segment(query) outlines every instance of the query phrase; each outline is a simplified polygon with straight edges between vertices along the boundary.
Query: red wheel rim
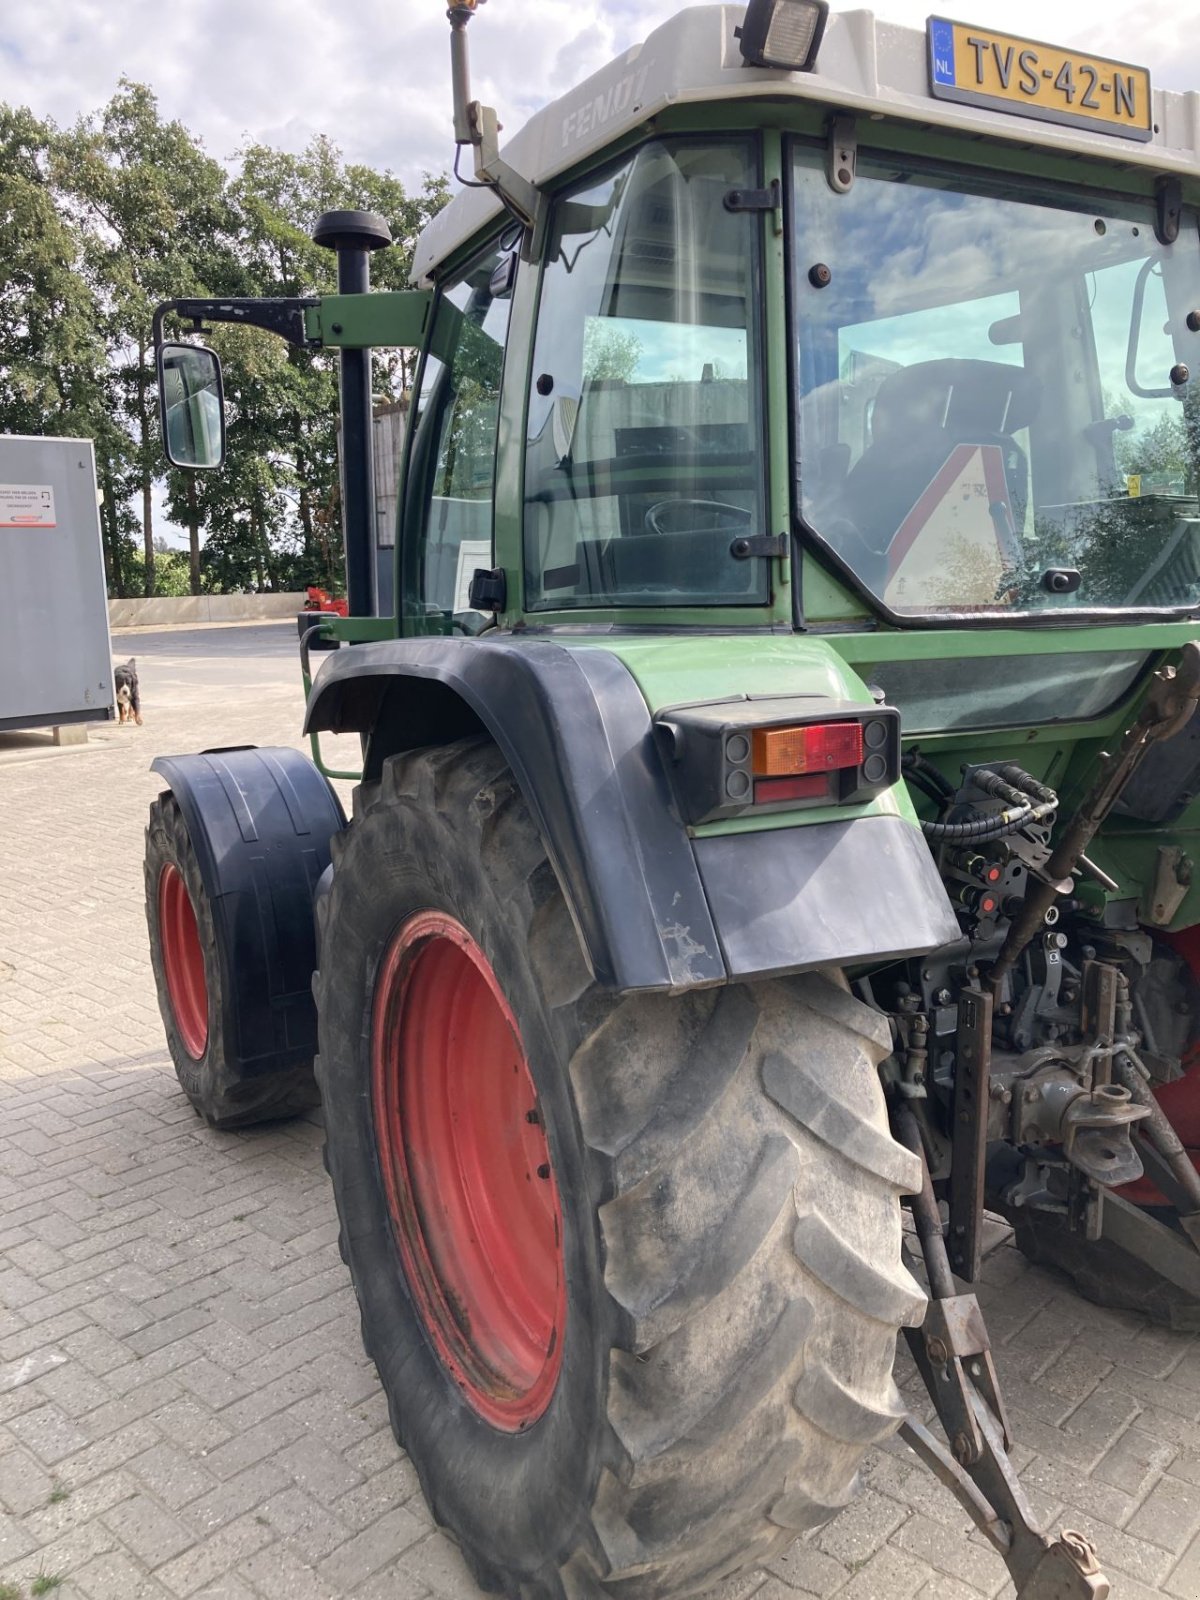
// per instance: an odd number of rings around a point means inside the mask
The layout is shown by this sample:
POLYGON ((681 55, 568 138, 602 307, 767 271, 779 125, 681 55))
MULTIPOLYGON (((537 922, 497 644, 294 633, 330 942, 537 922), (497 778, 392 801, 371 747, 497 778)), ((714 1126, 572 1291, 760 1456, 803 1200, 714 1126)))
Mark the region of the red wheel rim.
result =
POLYGON ((188 1054, 197 1061, 204 1055, 208 1034, 208 997, 203 954, 194 907, 183 876, 175 864, 169 863, 163 867, 158 880, 158 927, 167 985, 177 1031, 188 1054))
POLYGON ((549 1405, 561 1367, 566 1300, 560 1200, 534 1086, 515 1019, 486 956, 461 923, 441 912, 423 911, 409 918, 394 936, 380 970, 374 998, 371 1065, 375 1137, 393 1225, 413 1299, 437 1354, 477 1413, 498 1429, 517 1433, 538 1419, 549 1405))

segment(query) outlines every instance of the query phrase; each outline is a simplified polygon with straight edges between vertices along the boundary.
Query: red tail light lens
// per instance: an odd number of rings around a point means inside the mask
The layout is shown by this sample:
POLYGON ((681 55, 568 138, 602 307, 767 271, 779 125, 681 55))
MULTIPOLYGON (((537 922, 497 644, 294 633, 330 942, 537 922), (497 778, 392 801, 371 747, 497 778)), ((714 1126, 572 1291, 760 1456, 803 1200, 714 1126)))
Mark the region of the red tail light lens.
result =
POLYGON ((754 784, 754 805, 760 805, 787 801, 808 800, 821 798, 829 800, 833 798, 831 778, 824 773, 813 773, 805 775, 757 779, 754 784))
POLYGON ((814 773, 823 773, 861 765, 863 758, 863 734, 860 722, 844 720, 832 723, 776 728, 760 728, 753 731, 753 771, 756 778, 779 778, 814 773))

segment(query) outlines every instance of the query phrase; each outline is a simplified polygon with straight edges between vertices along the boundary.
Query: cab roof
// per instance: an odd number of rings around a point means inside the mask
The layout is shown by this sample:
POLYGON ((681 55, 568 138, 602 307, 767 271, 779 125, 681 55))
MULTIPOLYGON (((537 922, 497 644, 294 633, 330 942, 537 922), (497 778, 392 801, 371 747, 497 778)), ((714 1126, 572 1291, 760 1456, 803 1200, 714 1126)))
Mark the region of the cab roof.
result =
MULTIPOLYGON (((922 30, 882 22, 866 9, 831 14, 814 72, 800 73, 745 66, 734 31, 744 20, 745 5, 715 4, 687 8, 556 101, 539 110, 503 148, 506 160, 539 187, 673 106, 784 97, 868 115, 873 112, 941 128, 987 134, 1016 145, 1105 158, 1119 165, 1200 176, 1200 94, 1153 91, 1154 136, 1144 143, 931 97, 926 36, 922 30)), ((503 211, 499 200, 489 189, 464 189, 426 226, 415 249, 414 277, 428 285, 444 262, 503 211)))

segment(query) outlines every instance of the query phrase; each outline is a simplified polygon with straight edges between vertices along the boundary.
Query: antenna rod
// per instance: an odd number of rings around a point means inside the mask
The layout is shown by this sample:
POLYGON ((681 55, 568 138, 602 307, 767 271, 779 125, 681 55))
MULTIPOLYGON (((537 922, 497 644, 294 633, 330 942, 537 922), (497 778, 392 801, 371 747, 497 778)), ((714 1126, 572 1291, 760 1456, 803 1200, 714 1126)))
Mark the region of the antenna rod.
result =
POLYGON ((539 191, 500 156, 498 136, 500 130, 495 111, 472 100, 466 28, 477 7, 486 0, 451 0, 447 15, 451 25, 451 54, 454 138, 458 146, 470 145, 474 151, 475 183, 492 189, 513 215, 528 228, 536 223, 540 207, 539 191))
POLYGON ((460 145, 477 143, 477 139, 472 126, 469 109, 471 104, 469 54, 466 29, 474 10, 469 4, 453 3, 447 14, 451 25, 451 59, 454 129, 455 143, 460 145))

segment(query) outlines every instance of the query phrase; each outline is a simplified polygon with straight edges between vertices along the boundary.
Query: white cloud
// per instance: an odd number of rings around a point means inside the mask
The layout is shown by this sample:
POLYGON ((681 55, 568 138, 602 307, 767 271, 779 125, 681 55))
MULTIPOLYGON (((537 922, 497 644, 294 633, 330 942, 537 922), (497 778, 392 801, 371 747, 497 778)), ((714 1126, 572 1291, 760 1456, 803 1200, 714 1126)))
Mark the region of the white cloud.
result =
MULTIPOLYGON (((205 6, 144 0, 11 0, 0 11, 0 96, 66 123, 106 102, 122 74, 153 85, 165 111, 202 136, 210 153, 228 159, 246 140, 264 140, 296 151, 317 133, 331 134, 350 158, 389 167, 414 184, 423 170, 443 170, 451 159, 448 31, 443 0, 354 0, 338 9, 324 0, 210 0, 205 6)), ((510 129, 679 9, 677 0, 495 0, 470 27, 476 93, 496 106, 510 129)), ((966 12, 1007 29, 1146 63, 1163 87, 1200 86, 1200 43, 1179 0, 1150 0, 1138 10, 1135 31, 1128 6, 1115 0, 1068 0, 1048 9, 1043 0, 972 0, 966 12)), ((885 0, 878 13, 890 20, 923 28, 928 0, 885 0)))
MULTIPOLYGON (((182 120, 218 158, 229 159, 247 142, 262 141, 298 152, 317 134, 330 135, 352 160, 390 168, 413 187, 425 171, 446 171, 452 159, 448 32, 444 0, 350 0, 339 8, 325 0, 115 0, 0 0, 0 97, 66 124, 106 103, 122 75, 153 86, 164 114, 182 120)), ((475 93, 497 108, 508 131, 682 8, 677 0, 494 0, 470 27, 475 93)), ((1200 37, 1183 0, 1147 0, 1134 14, 1123 0, 1006 0, 973 0, 945 8, 994 27, 1147 64, 1159 87, 1200 88, 1200 37)), ((924 28, 930 0, 883 0, 876 12, 883 19, 924 28)))

